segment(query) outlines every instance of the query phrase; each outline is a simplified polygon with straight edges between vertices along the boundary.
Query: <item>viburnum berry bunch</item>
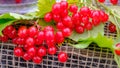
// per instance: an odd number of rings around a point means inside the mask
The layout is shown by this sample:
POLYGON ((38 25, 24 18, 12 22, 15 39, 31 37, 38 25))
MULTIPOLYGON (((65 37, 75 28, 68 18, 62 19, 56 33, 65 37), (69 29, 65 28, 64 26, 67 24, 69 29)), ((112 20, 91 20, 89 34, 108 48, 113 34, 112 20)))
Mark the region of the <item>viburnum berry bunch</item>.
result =
POLYGON ((73 30, 74 30, 78 33, 81 34, 85 32, 85 30, 88 31, 88 30, 92 30, 92 28, 97 26, 101 24, 102 23, 106 23, 104 22, 108 21, 108 16, 104 11, 100 10, 93 10, 86 6, 81 7, 80 10, 79 10, 77 5, 73 4, 69 6, 68 7, 68 3, 64 1, 63 1, 59 3, 55 3, 52 7, 52 11, 49 12, 45 14, 44 19, 46 22, 51 22, 53 20, 55 23, 58 30, 58 31, 62 31, 63 35, 66 37, 70 36, 72 31, 73 30))
MULTIPOLYGON (((56 46, 56 44, 60 44, 60 43, 64 42, 64 37, 61 31, 57 31, 55 34, 54 28, 51 26, 47 26, 42 29, 41 28, 37 28, 36 26, 25 27, 27 26, 21 26, 17 29, 16 29, 11 25, 7 26, 3 31, 3 36, 0 36, 0 40, 3 42, 7 42, 8 39, 10 39, 13 41, 11 42, 17 45, 14 49, 14 55, 18 57, 22 57, 24 60, 29 61, 27 60, 32 60, 33 62, 38 64, 42 62, 43 57, 47 55, 48 54, 52 55, 56 54, 57 49, 58 50, 56 46)), ((64 52, 60 53, 58 56, 58 60, 60 60, 60 62, 66 62, 67 60, 67 54, 64 52)), ((65 32, 67 30, 66 28, 65 32)))

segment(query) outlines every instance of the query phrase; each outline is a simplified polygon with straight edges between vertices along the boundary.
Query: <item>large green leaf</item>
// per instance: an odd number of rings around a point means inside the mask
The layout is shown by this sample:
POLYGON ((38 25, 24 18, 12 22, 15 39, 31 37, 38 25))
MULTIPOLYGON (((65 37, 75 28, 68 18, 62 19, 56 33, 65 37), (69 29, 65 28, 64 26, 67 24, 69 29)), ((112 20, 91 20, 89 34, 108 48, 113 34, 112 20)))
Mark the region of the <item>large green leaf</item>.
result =
POLYGON ((111 36, 111 38, 109 38, 100 34, 95 38, 93 40, 94 44, 95 43, 100 47, 104 47, 108 48, 113 49, 113 45, 114 41, 111 36))
POLYGON ((98 26, 93 28, 91 31, 86 31, 82 34, 79 34, 74 31, 70 37, 69 38, 77 42, 78 41, 84 40, 89 38, 92 37, 94 38, 95 37, 100 33, 102 35, 104 35, 104 25, 102 24, 98 26))
POLYGON ((51 11, 52 7, 52 5, 57 1, 55 0, 38 0, 38 8, 39 12, 38 10, 38 16, 40 16, 40 18, 43 18, 46 13, 51 11))

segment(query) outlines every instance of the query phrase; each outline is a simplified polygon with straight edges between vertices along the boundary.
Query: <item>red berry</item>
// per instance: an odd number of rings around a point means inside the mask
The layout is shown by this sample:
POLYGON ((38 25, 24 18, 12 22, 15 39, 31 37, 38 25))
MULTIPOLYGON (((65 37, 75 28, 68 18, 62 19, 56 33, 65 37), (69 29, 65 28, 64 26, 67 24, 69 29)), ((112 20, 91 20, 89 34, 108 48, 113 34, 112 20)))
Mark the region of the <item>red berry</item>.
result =
POLYGON ((8 37, 4 35, 2 36, 1 37, 1 41, 3 42, 7 42, 8 41, 8 37))
POLYGON ((32 60, 33 60, 34 63, 39 64, 42 62, 42 57, 36 56, 34 56, 32 60))
POLYGON ((16 39, 15 43, 19 45, 24 45, 25 43, 25 38, 16 37, 16 39))
POLYGON ((91 13, 93 14, 91 14, 93 19, 99 19, 100 21, 100 12, 97 10, 96 10, 91 13))
POLYGON ((68 16, 68 10, 66 9, 67 10, 63 10, 60 14, 61 17, 63 18, 67 16, 68 16))
POLYGON ((12 39, 16 37, 17 36, 17 32, 14 28, 11 32, 11 33, 8 34, 8 37, 12 39))
POLYGON ((72 21, 71 17, 69 16, 65 16, 67 17, 64 17, 62 22, 64 26, 71 28, 73 24, 72 21))
POLYGON ((35 42, 33 38, 30 37, 26 38, 26 42, 25 40, 26 45, 30 46, 34 46, 35 42))
POLYGON ((90 16, 91 12, 89 8, 87 7, 82 7, 79 12, 81 15, 86 16, 90 16))
POLYGON ((28 31, 28 35, 29 37, 33 37, 33 39, 38 32, 38 29, 34 26, 30 26, 32 27, 29 27, 28 31))
POLYGON ((61 10, 61 6, 60 3, 57 3, 53 5, 52 8, 52 13, 55 14, 60 14, 61 10))
POLYGON ((75 5, 71 5, 69 9, 71 11, 69 12, 76 13, 78 9, 79 8, 75 5))
POLYGON ((85 25, 86 30, 92 30, 92 23, 90 22, 86 24, 85 25))
POLYGON ((75 25, 80 25, 80 15, 77 13, 76 13, 72 15, 72 20, 75 25))
POLYGON ((81 18, 81 22, 85 24, 89 22, 89 17, 88 16, 84 16, 82 17, 81 18))
POLYGON ((54 31, 54 28, 51 26, 47 26, 44 28, 44 32, 49 31, 54 31))
POLYGON ((68 8, 68 3, 66 1, 62 1, 61 3, 60 1, 60 4, 62 11, 68 8))
POLYGON ((22 57, 23 59, 27 61, 32 59, 32 58, 28 53, 24 53, 22 57))
POLYGON ((75 27, 75 31, 80 34, 82 34, 84 31, 85 30, 83 26, 80 25, 75 27))
POLYGON ((21 0, 15 0, 16 3, 21 3, 23 1, 21 0))
POLYGON ((105 15, 105 12, 101 10, 99 11, 100 15, 100 21, 102 22, 106 22, 104 19, 105 15))
POLYGON ((58 31, 57 33, 56 31, 55 39, 56 37, 55 41, 56 39, 56 43, 62 43, 64 41, 64 37, 62 33, 63 32, 58 31))
POLYGON ((104 0, 98 0, 99 2, 104 3, 106 1, 104 0))
POLYGON ((29 47, 27 51, 28 54, 32 57, 36 55, 37 49, 33 46, 34 47, 29 47))
POLYGON ((56 26, 58 30, 61 30, 65 28, 65 27, 61 21, 59 22, 58 22, 56 26))
POLYGON ((45 13, 44 20, 47 22, 51 22, 52 18, 52 13, 50 12, 46 14, 45 13))
POLYGON ((39 31, 37 35, 36 39, 35 43, 36 42, 35 44, 39 45, 42 44, 45 39, 45 35, 44 31, 39 31))
POLYGON ((69 28, 64 28, 62 31, 64 37, 67 37, 71 35, 72 33, 71 29, 69 28))
POLYGON ((43 46, 39 47, 38 50, 37 55, 41 57, 46 56, 47 51, 45 47, 43 46))
POLYGON ((113 33, 116 32, 116 26, 112 23, 110 23, 109 26, 109 31, 113 33))
POLYGON ((8 36, 8 34, 12 32, 15 28, 11 25, 6 26, 3 30, 3 34, 7 36, 8 36))
POLYGON ((48 47, 48 52, 50 55, 54 55, 55 54, 57 50, 55 46, 51 46, 53 47, 48 47))
POLYGON ((103 17, 103 22, 107 22, 109 18, 109 17, 106 13, 103 17))
POLYGON ((28 47, 32 47, 33 46, 29 46, 25 44, 23 47, 25 51, 26 49, 26 51, 30 48, 28 47))
POLYGON ((46 42, 48 45, 49 46, 53 46, 55 43, 55 39, 54 32, 52 31, 46 31, 45 34, 45 38, 46 42))
POLYGON ((60 52, 58 55, 58 60, 63 63, 64 62, 66 62, 68 58, 68 55, 64 52, 60 52))
POLYGON ((118 4, 118 0, 110 0, 110 2, 114 5, 118 4))
POLYGON ((56 14, 53 15, 53 19, 55 22, 59 22, 61 18, 60 15, 56 14))
POLYGON ((120 56, 120 43, 118 43, 117 45, 116 43, 116 48, 117 48, 119 49, 115 49, 115 53, 120 56))
POLYGON ((22 48, 18 47, 17 46, 14 50, 14 55, 18 57, 22 56, 23 55, 23 51, 22 48))
POLYGON ((100 19, 92 19, 92 23, 94 26, 98 26, 100 23, 100 19))
POLYGON ((28 33, 27 34, 27 30, 26 26, 21 26, 18 30, 18 36, 22 38, 26 38, 28 33))

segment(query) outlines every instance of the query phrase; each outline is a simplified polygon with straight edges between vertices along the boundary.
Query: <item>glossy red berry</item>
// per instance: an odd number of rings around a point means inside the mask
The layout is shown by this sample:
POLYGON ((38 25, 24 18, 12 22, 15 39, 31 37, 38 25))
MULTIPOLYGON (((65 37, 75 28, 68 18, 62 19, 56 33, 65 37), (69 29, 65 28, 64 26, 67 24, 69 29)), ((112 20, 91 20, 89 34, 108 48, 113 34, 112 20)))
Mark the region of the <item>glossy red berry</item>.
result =
POLYGON ((64 37, 61 31, 57 31, 59 32, 56 32, 55 37, 56 43, 62 43, 64 41, 64 37))
POLYGON ((47 12, 49 13, 45 14, 44 19, 46 22, 51 22, 52 20, 52 13, 51 12, 47 12))
POLYGON ((86 30, 92 30, 92 23, 90 22, 86 24, 85 25, 86 30))
POLYGON ((78 9, 79 8, 75 5, 71 5, 69 9, 71 11, 69 12, 76 13, 78 9))
POLYGON ((81 18, 81 22, 85 24, 87 24, 89 21, 89 17, 87 16, 82 16, 81 18))
POLYGON ((54 31, 54 28, 51 26, 47 26, 44 28, 44 32, 49 31, 54 31))
POLYGON ((115 53, 120 56, 120 43, 118 43, 116 44, 116 48, 117 48, 119 49, 115 49, 115 53))
POLYGON ((61 17, 63 18, 67 16, 68 16, 68 10, 66 9, 67 10, 63 10, 60 14, 61 17))
POLYGON ((38 30, 35 26, 31 26, 31 28, 30 26, 28 30, 27 33, 28 31, 28 36, 31 37, 33 37, 34 38, 38 32, 38 30))
POLYGON ((22 57, 24 60, 28 61, 32 59, 32 58, 28 53, 24 53, 22 57))
POLYGON ((59 22, 58 22, 56 26, 58 30, 61 30, 65 28, 65 27, 61 21, 59 22))
POLYGON ((39 45, 42 44, 45 39, 45 35, 44 31, 39 31, 37 35, 36 39, 35 43, 36 42, 35 44, 39 45))
POLYGON ((99 2, 104 3, 106 1, 104 0, 98 0, 99 2))
POLYGON ((100 15, 100 21, 102 22, 106 22, 105 17, 105 12, 101 10, 99 11, 100 15))
POLYGON ((28 34, 27 31, 27 27, 25 26, 21 26, 18 30, 18 36, 22 38, 26 38, 28 34))
POLYGON ((53 19, 55 22, 59 22, 61 19, 60 15, 56 14, 53 15, 53 19))
POLYGON ((33 38, 29 37, 27 38, 26 39, 25 44, 29 46, 34 46, 35 42, 35 40, 33 38))
POLYGON ((93 19, 99 19, 100 21, 100 12, 97 10, 96 10, 91 13, 93 14, 91 14, 93 19))
POLYGON ((53 46, 55 43, 55 36, 53 31, 46 31, 45 34, 45 39, 48 46, 53 46))
POLYGON ((116 26, 112 23, 110 23, 109 26, 109 31, 113 33, 116 32, 116 26))
POLYGON ((80 25, 80 17, 79 13, 74 13, 72 16, 72 21, 74 24, 75 25, 80 25))
POLYGON ((68 55, 64 52, 60 52, 58 55, 58 60, 63 63, 67 61, 68 57, 68 55))
POLYGON ((91 12, 91 10, 87 7, 82 7, 79 12, 81 15, 86 16, 90 16, 91 12))
POLYGON ((57 49, 55 46, 50 46, 52 47, 48 47, 48 54, 53 55, 56 53, 57 49))
POLYGON ((16 37, 16 39, 15 43, 19 45, 24 45, 25 43, 25 38, 16 37))
POLYGON ((61 10, 61 7, 60 3, 55 3, 52 7, 52 13, 55 14, 60 14, 61 10))
POLYGON ((72 33, 71 29, 69 28, 64 28, 62 31, 64 37, 67 37, 71 35, 72 33))
POLYGON ((63 11, 68 8, 68 3, 66 1, 62 1, 61 3, 60 1, 60 5, 62 10, 63 11))
POLYGON ((12 32, 8 34, 8 37, 12 39, 16 37, 17 36, 17 32, 16 29, 14 29, 11 31, 12 32))
POLYGON ((118 0, 110 0, 110 2, 114 5, 118 4, 118 0))
POLYGON ((108 21, 109 17, 106 13, 103 17, 103 23, 108 21))
POLYGON ((12 32, 15 28, 11 25, 6 26, 3 30, 3 34, 7 36, 8 36, 8 34, 12 32))
POLYGON ((72 21, 71 17, 69 16, 65 16, 67 17, 64 17, 62 22, 64 26, 71 28, 73 24, 72 21))
POLYGON ((42 57, 36 56, 34 56, 32 60, 33 60, 34 63, 39 64, 42 62, 42 57))
POLYGON ((38 48, 37 55, 40 57, 46 56, 47 51, 45 47, 43 46, 42 46, 38 48))
POLYGON ((94 19, 93 17, 92 22, 92 23, 94 26, 98 26, 100 23, 100 19, 94 19))
POLYGON ((83 26, 80 25, 75 27, 75 31, 80 34, 82 34, 84 31, 85 30, 83 26))
POLYGON ((16 3, 21 3, 23 1, 21 0, 15 0, 16 3))
POLYGON ((27 49, 27 53, 32 57, 35 56, 37 51, 36 47, 32 46, 34 47, 30 47, 27 49))
POLYGON ((22 48, 18 47, 17 47, 15 48, 14 49, 14 55, 18 57, 19 57, 23 55, 23 51, 22 48))

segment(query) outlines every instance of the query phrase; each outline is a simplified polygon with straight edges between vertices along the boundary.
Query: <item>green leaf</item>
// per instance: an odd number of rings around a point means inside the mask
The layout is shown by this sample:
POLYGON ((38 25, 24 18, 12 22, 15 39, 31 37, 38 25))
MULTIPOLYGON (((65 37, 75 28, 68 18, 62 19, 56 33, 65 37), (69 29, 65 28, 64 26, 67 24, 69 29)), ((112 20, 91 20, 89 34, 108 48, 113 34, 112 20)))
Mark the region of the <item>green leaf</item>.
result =
POLYGON ((55 0, 38 0, 38 11, 39 9, 38 14, 40 17, 41 18, 43 18, 46 13, 51 11, 52 7, 52 5, 57 1, 55 0))
POLYGON ((97 36, 100 32, 101 35, 104 35, 104 25, 102 24, 98 26, 93 28, 91 31, 86 31, 82 34, 79 34, 74 31, 70 37, 69 38, 77 42, 83 40, 87 39, 91 37, 94 37, 92 38, 97 37, 97 36))
POLYGON ((78 0, 67 0, 67 2, 71 4, 72 3, 78 3, 80 1, 78 0))
POLYGON ((112 38, 109 38, 100 34, 95 38, 93 40, 94 44, 95 43, 100 47, 104 47, 108 48, 113 49, 113 45, 114 41, 112 38))
POLYGON ((92 42, 93 41, 83 41, 81 42, 80 42, 77 44, 72 45, 73 47, 83 49, 88 47, 92 42))

